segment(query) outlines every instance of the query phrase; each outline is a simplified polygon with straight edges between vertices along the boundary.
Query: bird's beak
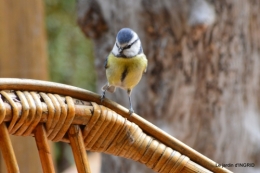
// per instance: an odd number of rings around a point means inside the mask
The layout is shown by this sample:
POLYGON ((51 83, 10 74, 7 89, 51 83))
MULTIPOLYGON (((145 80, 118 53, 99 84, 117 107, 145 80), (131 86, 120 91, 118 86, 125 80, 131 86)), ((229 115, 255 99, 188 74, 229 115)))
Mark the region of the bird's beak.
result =
POLYGON ((120 54, 122 53, 123 49, 124 48, 119 47, 118 50, 120 54))

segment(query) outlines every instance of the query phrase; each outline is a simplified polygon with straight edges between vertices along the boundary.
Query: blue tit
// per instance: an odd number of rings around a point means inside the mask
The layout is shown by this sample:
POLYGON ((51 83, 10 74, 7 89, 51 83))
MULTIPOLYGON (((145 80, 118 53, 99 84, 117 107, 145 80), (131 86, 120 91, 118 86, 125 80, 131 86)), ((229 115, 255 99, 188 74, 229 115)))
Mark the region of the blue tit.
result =
POLYGON ((105 97, 105 92, 108 91, 114 93, 117 87, 121 88, 127 91, 129 99, 130 106, 129 113, 131 114, 134 112, 131 101, 131 92, 135 86, 139 83, 144 72, 146 72, 148 62, 142 48, 141 42, 138 36, 132 29, 128 28, 122 28, 118 33, 116 37, 116 41, 113 48, 111 52, 108 56, 105 62, 106 75, 108 83, 102 87, 103 95, 102 93, 101 102, 105 97))

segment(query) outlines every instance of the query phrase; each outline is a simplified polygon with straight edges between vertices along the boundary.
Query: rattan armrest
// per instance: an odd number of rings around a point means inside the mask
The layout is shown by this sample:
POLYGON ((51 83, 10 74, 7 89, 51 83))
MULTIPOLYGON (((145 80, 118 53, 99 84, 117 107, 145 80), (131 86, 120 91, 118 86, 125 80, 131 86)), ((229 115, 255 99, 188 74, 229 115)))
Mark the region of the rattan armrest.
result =
POLYGON ((217 167, 215 162, 202 155, 135 114, 129 116, 127 109, 107 99, 100 103, 100 96, 91 92, 78 88, 66 85, 55 83, 42 81, 22 79, 13 79, 1 78, 0 83, 0 147, 9 172, 19 172, 18 166, 15 157, 10 140, 9 134, 23 136, 33 136, 35 137, 44 173, 53 173, 54 169, 47 140, 55 142, 60 141, 70 143, 72 148, 77 168, 80 173, 90 172, 87 160, 87 156, 85 150, 101 152, 110 154, 134 160, 143 164, 157 172, 210 172, 209 170, 216 172, 231 172, 223 167, 217 167))

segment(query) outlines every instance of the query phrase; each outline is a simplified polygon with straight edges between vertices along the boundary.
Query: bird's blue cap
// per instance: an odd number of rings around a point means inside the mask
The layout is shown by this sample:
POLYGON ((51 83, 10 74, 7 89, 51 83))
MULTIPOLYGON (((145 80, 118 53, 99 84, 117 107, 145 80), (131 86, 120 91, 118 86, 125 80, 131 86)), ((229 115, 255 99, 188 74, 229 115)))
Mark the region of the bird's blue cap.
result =
POLYGON ((120 44, 124 44, 129 42, 133 37, 133 31, 129 28, 123 28, 118 32, 117 36, 117 40, 119 43, 120 44))

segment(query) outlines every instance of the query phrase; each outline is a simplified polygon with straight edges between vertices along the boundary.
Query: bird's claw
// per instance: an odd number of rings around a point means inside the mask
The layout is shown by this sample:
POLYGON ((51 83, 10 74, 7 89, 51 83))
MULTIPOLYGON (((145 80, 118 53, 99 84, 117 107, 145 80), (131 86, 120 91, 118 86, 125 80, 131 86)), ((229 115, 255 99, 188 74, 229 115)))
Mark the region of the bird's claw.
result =
POLYGON ((133 108, 130 108, 129 111, 130 117, 134 112, 133 108))
POLYGON ((101 104, 105 98, 105 94, 103 93, 101 97, 101 104))

